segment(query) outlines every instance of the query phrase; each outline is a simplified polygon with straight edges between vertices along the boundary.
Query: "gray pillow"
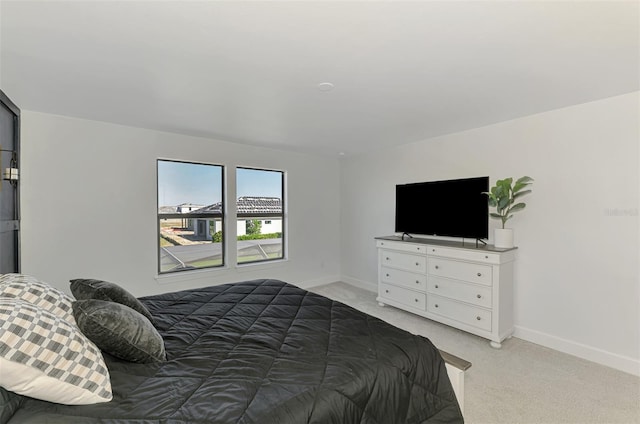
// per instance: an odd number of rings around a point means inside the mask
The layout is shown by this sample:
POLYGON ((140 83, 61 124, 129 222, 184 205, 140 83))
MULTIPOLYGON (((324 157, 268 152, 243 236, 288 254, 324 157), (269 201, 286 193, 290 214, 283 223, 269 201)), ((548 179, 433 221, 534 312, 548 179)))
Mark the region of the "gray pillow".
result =
POLYGON ((19 408, 22 402, 23 397, 13 392, 6 390, 2 387, 0 387, 0 424, 6 424, 13 415, 15 411, 19 408))
POLYGON ((164 361, 166 357, 163 339, 148 319, 128 306, 118 303, 95 299, 75 301, 72 306, 74 316, 78 326, 85 336, 91 340, 101 350, 114 356, 131 362, 146 363, 164 361))
POLYGON ((94 279, 72 279, 70 286, 71 292, 77 300, 82 300, 95 299, 119 303, 127 306, 135 310, 145 316, 149 321, 154 322, 153 317, 145 306, 135 297, 126 290, 115 283, 94 279))

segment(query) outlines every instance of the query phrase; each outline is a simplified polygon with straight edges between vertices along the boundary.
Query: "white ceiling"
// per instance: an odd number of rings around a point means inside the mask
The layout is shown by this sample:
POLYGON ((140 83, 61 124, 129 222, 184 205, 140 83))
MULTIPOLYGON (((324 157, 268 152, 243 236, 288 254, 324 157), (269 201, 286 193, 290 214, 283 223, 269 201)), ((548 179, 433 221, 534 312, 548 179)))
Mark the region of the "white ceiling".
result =
POLYGON ((24 109, 316 154, 351 155, 374 149, 411 142, 640 89, 639 1, 624 1, 296 1, 10 1, 0 1, 0 88, 24 109), (333 82, 333 91, 320 91, 317 84, 333 82))

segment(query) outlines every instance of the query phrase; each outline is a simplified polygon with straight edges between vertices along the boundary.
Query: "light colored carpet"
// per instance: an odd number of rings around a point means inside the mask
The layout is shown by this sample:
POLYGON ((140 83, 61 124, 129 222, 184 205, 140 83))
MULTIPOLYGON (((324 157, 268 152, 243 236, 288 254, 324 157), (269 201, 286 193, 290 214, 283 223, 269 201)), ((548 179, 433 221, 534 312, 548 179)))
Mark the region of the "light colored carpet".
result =
POLYGON ((341 282, 315 287, 310 290, 344 303, 408 331, 429 338, 438 348, 472 362, 472 367, 466 372, 465 387, 465 422, 471 424, 550 424, 563 423, 586 424, 607 424, 611 423, 640 424, 640 378, 591 362, 528 342, 514 337, 505 341, 499 350, 491 348, 487 340, 389 306, 379 307, 375 299, 376 294, 341 282))

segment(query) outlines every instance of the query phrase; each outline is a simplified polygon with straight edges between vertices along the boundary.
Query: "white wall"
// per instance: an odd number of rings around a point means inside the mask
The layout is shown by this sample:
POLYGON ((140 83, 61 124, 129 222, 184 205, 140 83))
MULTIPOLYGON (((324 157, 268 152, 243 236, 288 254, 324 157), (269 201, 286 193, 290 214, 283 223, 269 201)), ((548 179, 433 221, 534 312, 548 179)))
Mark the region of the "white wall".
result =
MULTIPOLYGON (((68 281, 73 278, 98 278, 118 283, 137 296, 256 278, 276 278, 302 286, 339 280, 339 209, 339 161, 268 149, 33 112, 23 110, 21 144, 22 272, 34 275, 68 292, 68 281), (288 261, 235 267, 235 245, 230 245, 229 269, 190 272, 157 278, 156 158, 165 158, 227 165, 227 183, 235 187, 235 166, 283 170, 286 174, 288 192, 285 200, 288 213, 288 261)), ((235 198, 234 192, 226 195, 235 198)))
POLYGON ((445 136, 340 161, 254 147, 25 111, 22 115, 22 272, 33 274, 67 291, 70 278, 91 277, 119 282, 137 296, 253 278, 278 278, 304 286, 340 279, 375 289, 377 264, 374 237, 393 233, 395 183, 489 175, 493 183, 499 177, 529 175, 535 179, 527 208, 509 223, 515 230, 518 249, 515 298, 516 336, 640 375, 640 295, 638 266, 639 252, 639 93, 633 93, 445 136), (288 179, 289 261, 242 268, 184 274, 156 280, 156 192, 155 161, 157 157, 286 170, 288 179))
MULTIPOLYGON (((372 287, 376 280, 376 256, 374 236, 393 234, 395 185, 401 183, 489 175, 492 184, 499 178, 528 175, 535 179, 531 194, 524 198, 528 206, 507 224, 515 230, 516 243, 519 247, 516 268, 515 302, 516 336, 640 375, 640 326, 639 251, 639 96, 637 92, 553 111, 343 160, 341 185, 342 233, 342 270, 343 280, 372 287)), ((443 207, 438 204, 426 199, 427 207, 443 207)), ((491 229, 499 223, 492 220, 491 229)))

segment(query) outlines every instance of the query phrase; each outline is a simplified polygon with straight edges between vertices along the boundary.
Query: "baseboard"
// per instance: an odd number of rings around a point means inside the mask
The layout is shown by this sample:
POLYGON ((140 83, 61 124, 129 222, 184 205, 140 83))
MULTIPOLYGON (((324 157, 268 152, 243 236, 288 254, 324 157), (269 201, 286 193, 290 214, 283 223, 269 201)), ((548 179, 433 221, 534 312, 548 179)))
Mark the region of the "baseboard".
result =
POLYGON ((640 376, 640 360, 620 355, 590 346, 582 344, 537 331, 522 327, 516 325, 514 336, 521 339, 565 353, 625 372, 636 376, 640 376))
POLYGON ((376 282, 370 282, 353 278, 342 276, 340 280, 341 281, 348 284, 358 288, 363 289, 377 294, 378 288, 376 282))

